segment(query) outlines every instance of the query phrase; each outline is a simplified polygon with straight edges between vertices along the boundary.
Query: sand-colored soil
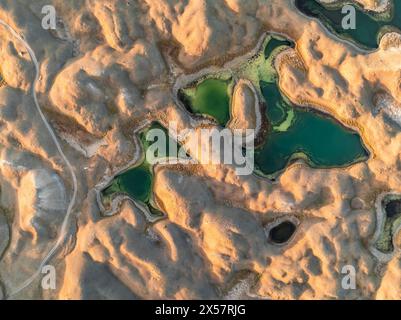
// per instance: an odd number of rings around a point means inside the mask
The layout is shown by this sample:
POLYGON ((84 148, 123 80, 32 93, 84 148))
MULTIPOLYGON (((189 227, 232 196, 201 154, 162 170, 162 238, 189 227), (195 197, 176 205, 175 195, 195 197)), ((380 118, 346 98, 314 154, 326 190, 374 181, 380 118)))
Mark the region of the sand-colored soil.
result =
MULTIPOLYGON (((57 290, 42 290, 41 275, 12 298, 84 299, 193 298, 224 298, 246 281, 240 296, 286 299, 340 298, 345 299, 400 299, 401 260, 399 244, 390 260, 382 261, 369 250, 376 228, 375 199, 382 192, 401 193, 401 39, 397 33, 385 35, 377 51, 367 52, 337 38, 320 23, 299 13, 290 0, 203 0, 177 1, 170 0, 120 1, 109 0, 45 1, 4 0, 0 4, 0 18, 22 34, 35 52, 41 65, 37 89, 39 102, 56 133, 78 179, 78 191, 72 217, 67 223, 68 235, 50 261, 57 270, 57 290), (191 115, 176 98, 175 84, 184 84, 205 68, 216 70, 234 58, 238 60, 256 47, 265 32, 280 33, 296 42, 296 48, 283 51, 275 61, 281 88, 292 102, 324 111, 360 133, 371 154, 369 160, 344 169, 313 169, 302 162, 293 163, 274 183, 255 175, 237 176, 232 165, 212 166, 158 165, 155 169, 154 197, 166 218, 150 224, 133 201, 124 200, 113 216, 106 217, 99 207, 96 195, 102 185, 137 158, 140 150, 132 135, 153 120, 167 126, 173 120, 180 129, 195 129, 210 123, 191 115), (268 242, 266 231, 272 223, 287 216, 300 222, 294 237, 283 247, 268 242), (51 32, 41 28, 41 7, 46 4, 54 4, 59 18, 58 29, 51 32), (344 265, 354 265, 357 277, 355 291, 341 288, 344 265)), ((26 50, 5 28, 0 26, 0 66, 7 85, 0 88, 0 292, 7 297, 37 270, 42 260, 57 240, 74 184, 34 105, 30 89, 36 73, 26 50)), ((251 90, 242 86, 235 94, 234 104, 235 126, 253 128, 258 125, 251 90)), ((367 8, 380 11, 381 4, 373 1, 357 1, 367 8)))

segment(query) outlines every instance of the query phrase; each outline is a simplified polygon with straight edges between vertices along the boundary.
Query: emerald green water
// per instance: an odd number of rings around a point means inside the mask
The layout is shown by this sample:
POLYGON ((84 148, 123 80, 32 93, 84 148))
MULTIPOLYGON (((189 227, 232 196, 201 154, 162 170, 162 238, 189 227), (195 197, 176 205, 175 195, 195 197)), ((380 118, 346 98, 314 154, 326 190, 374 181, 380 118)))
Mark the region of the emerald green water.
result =
POLYGON ((390 16, 386 17, 370 13, 357 6, 356 6, 356 29, 350 29, 346 30, 342 28, 342 20, 345 16, 341 11, 341 6, 330 8, 321 4, 315 0, 296 0, 295 5, 300 11, 309 16, 317 18, 323 22, 331 31, 344 38, 350 39, 364 47, 371 48, 378 48, 378 38, 383 28, 390 26, 399 30, 401 30, 401 1, 397 0, 393 1, 394 5, 390 16))
POLYGON ((116 177, 110 186, 106 188, 103 192, 103 197, 108 198, 118 193, 128 195, 134 199, 138 200, 145 203, 149 201, 150 194, 152 182, 153 177, 148 165, 143 164, 131 169, 116 177))
MULTIPOLYGON (((283 95, 278 86, 278 75, 274 67, 270 72, 269 81, 260 80, 259 85, 262 94, 267 104, 266 116, 269 121, 270 131, 263 145, 255 150, 255 165, 257 170, 264 175, 270 176, 285 169, 291 160, 303 158, 313 167, 319 168, 342 167, 366 159, 368 152, 364 147, 359 135, 351 130, 343 126, 337 120, 312 110, 295 106, 283 95)), ((272 60, 277 51, 276 49, 288 44, 275 40, 268 43, 264 52, 266 59, 272 60)))
MULTIPOLYGON (((104 205, 109 206, 113 198, 117 195, 126 195, 135 200, 140 201, 147 205, 152 213, 158 213, 151 202, 151 197, 153 185, 153 176, 152 165, 149 164, 144 156, 142 162, 116 176, 108 187, 105 188, 101 193, 104 205)), ((170 144, 178 144, 173 139, 169 137, 166 129, 157 123, 153 123, 150 127, 143 131, 140 135, 140 140, 144 154, 152 142, 147 141, 146 136, 149 131, 153 129, 159 129, 163 131, 169 139, 166 142, 166 155, 159 155, 162 156, 169 156, 170 144)))
MULTIPOLYGON (((273 58, 284 48, 291 44, 289 41, 272 37, 265 45, 263 52, 263 57, 256 57, 246 66, 242 66, 235 72, 238 78, 244 76, 249 78, 255 86, 259 88, 267 104, 266 115, 269 122, 269 131, 264 143, 255 150, 255 162, 256 172, 262 175, 272 176, 285 169, 291 161, 303 158, 313 167, 320 168, 341 167, 365 160, 368 156, 368 152, 365 148, 358 134, 343 126, 333 118, 315 111, 293 105, 281 92, 278 85, 278 75, 273 66, 273 58)), ((184 103, 188 101, 187 97, 181 96, 184 103)), ((226 107, 229 112, 229 106, 226 107)))
MULTIPOLYGON (((225 126, 229 120, 230 116, 231 90, 233 85, 232 76, 228 79, 209 78, 201 81, 197 85, 187 88, 181 89, 179 92, 179 97, 186 107, 191 113, 205 115, 205 114, 215 119, 220 125, 225 126)), ((262 59, 266 62, 273 51, 280 47, 287 46, 294 47, 293 43, 289 40, 272 37, 264 49, 265 59, 262 59)))
POLYGON ((206 114, 217 120, 220 125, 224 125, 228 122, 230 115, 230 106, 229 85, 230 81, 228 81, 217 79, 208 79, 201 82, 193 91, 187 90, 187 98, 186 105, 191 112, 199 114, 206 114))
POLYGON ((288 40, 275 37, 272 37, 268 42, 264 50, 264 55, 265 59, 269 59, 269 58, 276 49, 284 46, 289 47, 294 47, 294 44, 290 41, 288 40))
POLYGON ((269 134, 264 145, 255 151, 255 163, 258 169, 267 175, 282 171, 293 157, 297 159, 306 155, 309 164, 314 167, 341 167, 366 158, 367 153, 358 134, 344 127, 336 121, 328 117, 311 110, 307 110, 291 106, 286 103, 275 85, 263 83, 261 83, 262 92, 266 100, 271 102, 268 106, 268 117, 270 120, 270 115, 274 115, 272 123, 276 124, 280 121, 285 121, 286 116, 291 112, 291 122, 287 130, 279 131, 280 127, 273 128, 269 134))

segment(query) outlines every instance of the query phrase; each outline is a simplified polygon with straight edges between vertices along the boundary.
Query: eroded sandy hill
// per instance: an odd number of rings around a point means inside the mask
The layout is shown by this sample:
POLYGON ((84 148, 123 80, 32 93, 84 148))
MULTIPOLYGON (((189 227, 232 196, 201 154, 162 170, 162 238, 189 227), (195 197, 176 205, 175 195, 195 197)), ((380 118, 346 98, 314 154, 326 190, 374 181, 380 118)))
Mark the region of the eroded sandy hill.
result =
MULTIPOLYGON (((401 298, 401 288, 393 285, 401 278, 400 255, 396 254, 389 263, 378 261, 368 249, 376 227, 375 198, 383 191, 401 192, 401 141, 399 111, 401 103, 401 48, 398 34, 387 35, 376 52, 366 52, 333 36, 321 24, 298 13, 290 0, 218 0, 74 1, 73 6, 65 1, 36 1, 31 4, 16 0, 5 0, 0 5, 0 17, 21 33, 36 53, 41 65, 39 82, 37 88, 39 101, 57 134, 78 178, 78 196, 69 225, 69 235, 52 261, 57 271, 57 287, 55 291, 41 289, 39 277, 15 297, 80 299, 85 298, 223 298, 244 279, 249 285, 238 294, 284 299, 333 298, 401 298), (96 186, 132 161, 139 150, 133 139, 134 131, 155 119, 166 125, 171 121, 177 122, 179 128, 194 128, 199 121, 178 105, 173 88, 176 81, 211 65, 219 66, 236 56, 240 56, 255 47, 263 32, 280 32, 295 41, 297 46, 282 53, 276 62, 282 88, 293 102, 322 109, 359 131, 372 154, 368 161, 345 169, 317 170, 298 162, 286 170, 275 184, 253 175, 238 177, 231 166, 199 166, 192 168, 171 165, 157 166, 154 193, 167 218, 150 224, 132 202, 124 201, 116 215, 104 218, 96 200, 96 186), (295 236, 286 246, 275 246, 267 241, 265 227, 277 220, 288 217, 300 222, 295 236), (56 33, 43 30, 40 25, 41 6, 51 3, 55 5, 60 20, 56 33), (353 265, 357 271, 357 290, 344 290, 341 286, 343 265, 353 265)), ((30 89, 35 73, 25 48, 0 26, 0 63, 7 86, 0 88, 1 198, 0 225, 0 293, 9 294, 35 272, 41 261, 57 238, 67 200, 72 194, 72 181, 62 160, 34 108, 30 89)), ((366 1, 366 7, 371 8, 372 2, 366 1)))

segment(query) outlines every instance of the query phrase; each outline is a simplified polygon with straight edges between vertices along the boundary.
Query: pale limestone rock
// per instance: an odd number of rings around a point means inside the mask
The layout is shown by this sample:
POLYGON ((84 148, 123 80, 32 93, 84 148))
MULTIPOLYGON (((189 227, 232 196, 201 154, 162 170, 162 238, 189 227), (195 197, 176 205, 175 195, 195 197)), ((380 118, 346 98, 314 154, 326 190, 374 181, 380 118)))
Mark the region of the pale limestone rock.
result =
POLYGON ((61 223, 63 216, 67 207, 67 202, 65 190, 63 183, 57 175, 46 170, 39 169, 29 171, 22 177, 18 193, 18 209, 20 228, 25 231, 31 233, 34 238, 38 241, 42 238, 54 238, 57 232, 57 228, 61 223))

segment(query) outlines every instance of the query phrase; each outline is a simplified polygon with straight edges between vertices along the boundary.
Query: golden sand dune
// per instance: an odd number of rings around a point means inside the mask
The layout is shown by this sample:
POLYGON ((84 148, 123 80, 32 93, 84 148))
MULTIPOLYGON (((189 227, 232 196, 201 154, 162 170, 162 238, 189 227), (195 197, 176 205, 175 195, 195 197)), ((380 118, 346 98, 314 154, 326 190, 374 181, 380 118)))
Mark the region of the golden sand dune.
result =
MULTIPOLYGON (((32 48, 40 64, 37 86, 33 88, 35 69, 27 47, 0 24, 0 67, 6 84, 0 91, 0 297, 50 299, 208 299, 229 297, 245 282, 240 297, 283 299, 399 299, 401 270, 399 234, 394 235, 394 252, 384 258, 371 252, 377 224, 375 200, 383 192, 401 193, 401 136, 400 132, 401 80, 401 37, 395 30, 382 37, 378 49, 368 51, 338 37, 316 20, 301 14, 290 0, 195 0, 183 1, 161 0, 130 1, 96 0, 30 2, 7 0, 0 3, 0 19, 18 33, 32 48), (370 153, 368 160, 343 168, 313 168, 300 159, 288 166, 274 182, 256 175, 239 176, 232 165, 193 165, 159 164, 155 166, 152 201, 165 216, 155 222, 146 220, 140 203, 123 198, 109 217, 99 202, 99 192, 114 176, 142 159, 143 151, 138 142, 138 132, 156 120, 166 127, 173 122, 181 129, 218 128, 217 124, 188 112, 177 97, 177 90, 202 76, 233 69, 259 50, 266 33, 280 34, 294 42, 296 47, 283 50, 272 63, 278 73, 280 89, 297 108, 314 108, 328 114, 359 133, 370 153), (271 230, 285 220, 297 227, 292 236, 281 243, 272 242, 271 230), (57 30, 46 30, 41 27, 42 7, 46 4, 53 5, 57 13, 57 30), (56 267, 56 290, 45 290, 41 283, 43 262, 56 267), (342 284, 345 266, 353 266, 356 271, 356 288, 348 291, 342 284), (32 90, 37 92, 38 102, 51 126, 48 130, 36 108, 32 90), (68 165, 50 134, 52 129, 77 179, 76 185, 68 165), (70 216, 65 217, 70 203, 74 204, 70 216)), ((255 128, 261 125, 257 106, 260 93, 247 79, 235 79, 230 125, 234 128, 255 128)), ((386 1, 358 1, 367 9, 381 12, 387 8, 386 1)))

